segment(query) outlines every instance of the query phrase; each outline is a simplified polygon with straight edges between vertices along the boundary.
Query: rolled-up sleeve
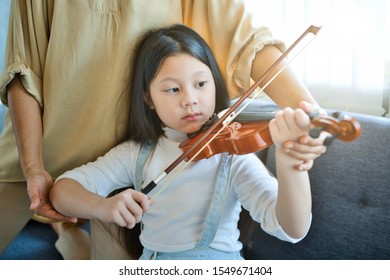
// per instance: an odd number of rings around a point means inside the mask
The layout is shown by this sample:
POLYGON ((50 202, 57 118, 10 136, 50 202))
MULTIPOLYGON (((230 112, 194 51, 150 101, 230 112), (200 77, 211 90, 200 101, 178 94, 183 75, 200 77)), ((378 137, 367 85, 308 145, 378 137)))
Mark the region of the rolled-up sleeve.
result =
POLYGON ((43 80, 47 50, 53 6, 53 1, 14 0, 11 4, 5 62, 5 69, 0 78, 0 96, 3 104, 8 105, 7 96, 7 86, 12 79, 19 73, 21 80, 24 87, 37 101, 42 108, 43 102, 43 80))

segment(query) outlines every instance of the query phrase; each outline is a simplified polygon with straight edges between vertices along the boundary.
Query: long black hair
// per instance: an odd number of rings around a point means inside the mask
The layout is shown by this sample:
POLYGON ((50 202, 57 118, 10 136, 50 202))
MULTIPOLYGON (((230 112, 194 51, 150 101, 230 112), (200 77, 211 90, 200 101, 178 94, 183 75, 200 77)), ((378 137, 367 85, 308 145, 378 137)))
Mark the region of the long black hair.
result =
POLYGON ((129 107, 128 106, 129 115, 125 129, 124 140, 133 140, 139 143, 156 143, 163 134, 161 119, 157 116, 156 111, 151 109, 145 100, 145 95, 149 95, 151 82, 156 76, 161 66, 166 59, 171 56, 184 53, 192 56, 209 67, 214 79, 216 91, 216 105, 215 112, 221 111, 229 106, 229 96, 226 85, 218 65, 210 48, 200 35, 190 28, 177 24, 166 27, 150 30, 142 35, 135 47, 131 64, 131 76, 128 90, 126 94, 130 96, 129 107))

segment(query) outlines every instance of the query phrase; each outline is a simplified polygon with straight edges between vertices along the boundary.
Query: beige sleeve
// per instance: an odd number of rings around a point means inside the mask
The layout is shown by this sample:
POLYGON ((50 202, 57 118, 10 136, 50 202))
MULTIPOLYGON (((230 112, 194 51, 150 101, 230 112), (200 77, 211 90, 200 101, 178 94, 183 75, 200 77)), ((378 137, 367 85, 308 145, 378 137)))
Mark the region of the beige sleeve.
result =
POLYGON ((205 0, 197 1, 183 0, 183 23, 195 29, 207 42, 210 46, 218 62, 227 84, 230 95, 233 98, 242 95, 251 86, 251 73, 252 63, 258 51, 268 44, 273 44, 283 51, 285 47, 282 41, 275 39, 267 27, 254 27, 251 14, 246 9, 244 1, 240 0, 211 1, 205 0))
POLYGON ((7 85, 13 79, 16 74, 20 74, 21 80, 24 87, 37 101, 42 108, 42 84, 44 72, 47 48, 49 37, 51 17, 52 15, 53 1, 13 0, 11 6, 7 42, 6 48, 5 69, 0 78, 0 95, 2 103, 7 105, 7 85))

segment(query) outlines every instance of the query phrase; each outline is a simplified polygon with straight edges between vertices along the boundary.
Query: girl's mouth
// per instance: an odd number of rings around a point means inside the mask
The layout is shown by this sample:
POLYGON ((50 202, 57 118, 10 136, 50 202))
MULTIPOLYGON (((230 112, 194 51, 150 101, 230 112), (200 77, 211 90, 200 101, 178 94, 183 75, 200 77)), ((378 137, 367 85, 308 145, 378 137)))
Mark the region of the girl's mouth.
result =
POLYGON ((193 114, 188 114, 184 117, 183 118, 184 120, 191 121, 196 121, 200 119, 201 115, 200 113, 191 113, 193 114))

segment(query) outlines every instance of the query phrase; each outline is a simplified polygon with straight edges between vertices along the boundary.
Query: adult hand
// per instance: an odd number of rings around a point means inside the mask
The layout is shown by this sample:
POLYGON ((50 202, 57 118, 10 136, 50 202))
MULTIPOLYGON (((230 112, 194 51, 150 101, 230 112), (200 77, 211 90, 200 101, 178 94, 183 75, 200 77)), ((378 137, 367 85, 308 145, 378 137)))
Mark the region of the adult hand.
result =
MULTIPOLYGON (((318 138, 312 138, 308 133, 298 139, 298 141, 285 141, 283 145, 285 152, 289 153, 292 156, 303 161, 304 162, 294 167, 299 170, 303 170, 307 171, 311 169, 313 165, 313 161, 324 153, 326 152, 326 146, 323 144, 325 140, 329 135, 329 133, 323 131, 318 138)), ((304 101, 300 103, 300 108, 307 113, 319 113, 322 115, 327 115, 326 111, 318 106, 304 101)))
POLYGON ((45 170, 38 170, 36 171, 30 172, 26 178, 27 180, 27 192, 30 198, 31 203, 30 206, 30 210, 34 210, 36 214, 56 221, 65 221, 75 223, 77 222, 77 218, 65 216, 56 211, 49 201, 49 193, 53 185, 53 180, 49 173, 45 170))

